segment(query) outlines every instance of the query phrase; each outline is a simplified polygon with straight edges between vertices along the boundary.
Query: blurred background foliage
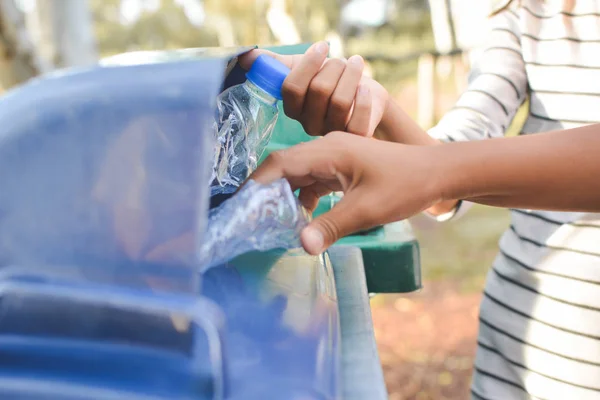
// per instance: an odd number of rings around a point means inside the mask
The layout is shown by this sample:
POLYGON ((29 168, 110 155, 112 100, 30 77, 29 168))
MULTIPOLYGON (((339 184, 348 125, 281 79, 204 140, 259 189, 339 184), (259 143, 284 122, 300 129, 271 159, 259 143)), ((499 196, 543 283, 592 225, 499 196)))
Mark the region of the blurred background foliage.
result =
MULTIPOLYGON (((267 13, 273 2, 266 0, 205 0, 201 3, 203 16, 202 21, 194 21, 185 7, 190 1, 167 0, 155 1, 138 0, 142 7, 135 19, 125 22, 122 13, 122 0, 90 0, 99 53, 103 56, 134 50, 149 50, 226 45, 265 45, 277 43, 277 39, 268 27, 267 13)), ((362 24, 351 14, 345 19, 341 19, 350 2, 339 0, 295 0, 285 2, 285 10, 294 21, 301 42, 312 42, 336 35, 344 44, 344 55, 359 54, 366 56, 374 55, 401 56, 411 52, 433 48, 433 37, 427 1, 413 0, 373 1, 373 5, 384 10, 384 17, 362 24)), ((390 65, 386 62, 375 61, 372 66, 375 77, 388 86, 397 87, 399 80, 405 79, 416 73, 416 59, 402 65, 390 65)))

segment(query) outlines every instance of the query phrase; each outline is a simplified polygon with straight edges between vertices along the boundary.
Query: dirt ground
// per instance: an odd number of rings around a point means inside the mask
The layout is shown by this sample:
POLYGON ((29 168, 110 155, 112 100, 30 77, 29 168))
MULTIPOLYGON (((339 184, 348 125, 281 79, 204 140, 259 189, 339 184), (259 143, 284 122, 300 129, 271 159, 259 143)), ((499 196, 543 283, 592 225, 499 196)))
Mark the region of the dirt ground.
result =
POLYGON ((377 295, 371 301, 373 319, 379 351, 390 400, 465 400, 469 398, 470 381, 475 352, 478 310, 486 274, 497 252, 498 238, 509 223, 508 213, 504 210, 475 206, 463 218, 442 224, 420 216, 410 220, 420 243, 424 288, 421 292, 403 295, 377 295))
POLYGON ((474 358, 477 328, 477 314, 481 296, 479 292, 464 293, 457 282, 426 282, 422 292, 405 296, 383 296, 374 298, 372 310, 376 337, 390 400, 462 400, 468 398, 471 373, 474 358))

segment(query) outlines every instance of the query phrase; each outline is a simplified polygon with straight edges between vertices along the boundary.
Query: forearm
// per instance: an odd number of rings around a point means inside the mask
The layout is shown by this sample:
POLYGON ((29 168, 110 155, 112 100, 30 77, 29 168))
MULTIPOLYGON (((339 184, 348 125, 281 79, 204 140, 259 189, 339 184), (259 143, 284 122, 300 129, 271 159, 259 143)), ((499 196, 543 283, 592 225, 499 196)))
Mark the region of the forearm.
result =
POLYGON ((432 145, 441 144, 441 142, 429 136, 426 131, 419 126, 394 100, 390 98, 380 124, 375 134, 376 138, 387 141, 412 145, 432 145))
POLYGON ((477 142, 453 143, 429 149, 433 160, 438 163, 438 170, 442 171, 438 177, 443 199, 463 199, 492 206, 570 211, 600 211, 600 124, 575 129, 504 139, 495 139, 477 142))
MULTIPOLYGON (((387 141, 392 142, 414 145, 439 145, 444 143, 430 136, 409 116, 404 111, 394 100, 390 98, 379 128, 375 134, 376 138, 387 141)), ((434 216, 438 216, 452 211, 457 206, 457 200, 449 200, 436 204, 426 211, 434 216)))

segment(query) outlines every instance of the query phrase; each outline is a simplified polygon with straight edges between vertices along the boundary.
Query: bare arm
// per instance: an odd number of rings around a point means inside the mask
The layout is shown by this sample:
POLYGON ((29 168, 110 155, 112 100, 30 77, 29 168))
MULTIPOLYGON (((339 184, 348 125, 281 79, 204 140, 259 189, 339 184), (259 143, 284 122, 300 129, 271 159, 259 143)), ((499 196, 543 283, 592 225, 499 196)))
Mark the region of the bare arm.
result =
MULTIPOLYGON (((525 98, 527 91, 527 79, 524 62, 521 53, 519 19, 509 9, 496 15, 489 20, 489 31, 482 53, 471 72, 468 88, 461 96, 456 104, 429 133, 433 137, 444 142, 471 141, 503 136, 512 119, 525 98)), ((434 144, 421 129, 404 114, 396 104, 389 104, 380 126, 379 137, 392 141, 408 144, 434 144)), ((426 211, 437 216, 456 210, 457 200, 450 200, 436 204, 426 211)), ((460 208, 464 210, 464 203, 460 208)))
POLYGON ((285 177, 294 188, 300 188, 300 199, 307 208, 315 208, 319 197, 333 190, 345 192, 344 198, 331 211, 316 218, 302 234, 304 249, 314 254, 321 252, 340 238, 356 231, 407 218, 444 200, 460 198, 493 206, 570 211, 600 212, 600 124, 575 129, 525 136, 430 146, 406 145, 365 138, 336 131, 322 139, 302 144, 272 155, 255 172, 251 178, 264 183, 285 177))
POLYGON ((443 198, 463 198, 482 204, 504 207, 572 211, 600 212, 600 123, 584 127, 563 131, 478 142, 449 144, 438 150, 444 170, 451 171, 444 180, 443 198))

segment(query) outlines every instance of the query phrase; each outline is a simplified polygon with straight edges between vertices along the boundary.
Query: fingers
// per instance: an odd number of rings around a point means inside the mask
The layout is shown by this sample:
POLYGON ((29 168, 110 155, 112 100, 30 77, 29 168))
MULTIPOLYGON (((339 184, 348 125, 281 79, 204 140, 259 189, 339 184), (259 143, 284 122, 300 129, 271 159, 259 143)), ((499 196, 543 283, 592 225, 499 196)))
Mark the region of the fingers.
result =
POLYGON ((259 55, 266 54, 275 58, 289 67, 291 71, 282 88, 283 105, 286 115, 301 122, 306 132, 311 136, 323 135, 329 132, 343 130, 362 136, 370 136, 381 118, 381 113, 373 110, 374 93, 370 93, 368 86, 362 79, 364 60, 358 55, 353 56, 348 60, 326 59, 329 48, 326 42, 319 42, 310 47, 304 55, 280 55, 267 50, 255 49, 239 57, 239 64, 248 70, 259 55))
POLYGON ((279 56, 267 50, 259 49, 253 49, 246 53, 239 56, 238 58, 238 62, 243 69, 247 71, 250 69, 256 59, 262 54, 266 54, 270 56, 274 57, 280 61, 285 63, 279 56))
POLYGON ((277 151, 270 154, 252 174, 247 178, 263 184, 269 184, 281 178, 286 178, 289 182, 293 190, 313 184, 315 181, 311 174, 312 169, 320 162, 317 156, 311 153, 308 147, 312 147, 312 142, 297 145, 289 149, 277 151))
POLYGON ((307 252, 314 255, 320 254, 341 238, 363 229, 371 224, 370 220, 364 214, 369 214, 368 208, 361 206, 367 202, 356 192, 350 192, 328 212, 319 216, 313 221, 302 231, 301 236, 302 245, 307 252))
POLYGON ((332 95, 330 100, 325 123, 327 132, 339 130, 346 130, 347 124, 364 68, 364 62, 361 56, 355 55, 348 60, 347 65, 332 95))
POLYGON ((335 169, 333 165, 335 157, 331 157, 330 151, 319 145, 320 140, 304 143, 292 147, 292 148, 275 152, 270 154, 257 169, 253 172, 249 178, 264 184, 268 184, 278 179, 286 178, 294 190, 311 185, 319 179, 327 180, 335 178, 336 174, 335 169))
POLYGON ((312 46, 299 61, 297 66, 294 67, 286 79, 283 85, 282 92, 284 111, 288 117, 298 120, 302 114, 305 98, 312 80, 322 67, 327 55, 329 48, 326 42, 319 42, 312 46))
POLYGON ((365 136, 369 135, 370 131, 372 106, 372 96, 369 88, 365 85, 361 84, 356 95, 354 107, 351 118, 347 126, 347 131, 356 135, 365 136))
MULTIPOLYGON (((344 191, 345 197, 329 212, 316 218, 303 232, 301 237, 304 248, 311 254, 319 254, 340 238, 356 231, 379 224, 381 217, 373 206, 379 203, 373 198, 373 189, 365 188, 360 179, 361 160, 365 146, 376 142, 346 132, 333 132, 324 138, 301 144, 286 150, 272 153, 249 178, 264 184, 283 178, 287 179, 293 189, 300 188, 300 201, 309 209, 315 209, 320 197, 333 191, 344 191)), ((360 102, 356 107, 361 107, 360 102)))
POLYGON ((314 211, 318 205, 319 200, 320 198, 329 194, 336 190, 336 186, 338 187, 341 185, 337 182, 333 182, 329 183, 323 182, 315 182, 315 183, 301 188, 298 198, 302 205, 310 211, 314 211))
POLYGON ((350 185, 346 177, 352 176, 352 171, 360 155, 362 143, 355 143, 353 139, 365 140, 354 135, 343 132, 333 132, 324 138, 300 144, 287 149, 271 153, 253 173, 249 178, 263 184, 268 184, 280 178, 286 178, 294 190, 319 182, 328 186, 330 190, 342 190, 350 185))
POLYGON ((299 61, 303 58, 303 54, 283 55, 276 53, 263 49, 254 49, 238 57, 238 62, 242 68, 246 70, 246 71, 250 69, 254 62, 261 54, 265 54, 270 56, 276 59, 291 69, 298 65, 299 61))
POLYGON ((338 85, 338 81, 343 74, 346 67, 346 63, 339 59, 329 59, 310 83, 304 104, 301 120, 304 128, 307 133, 312 136, 322 135, 330 131, 325 129, 325 119, 332 94, 338 85))

